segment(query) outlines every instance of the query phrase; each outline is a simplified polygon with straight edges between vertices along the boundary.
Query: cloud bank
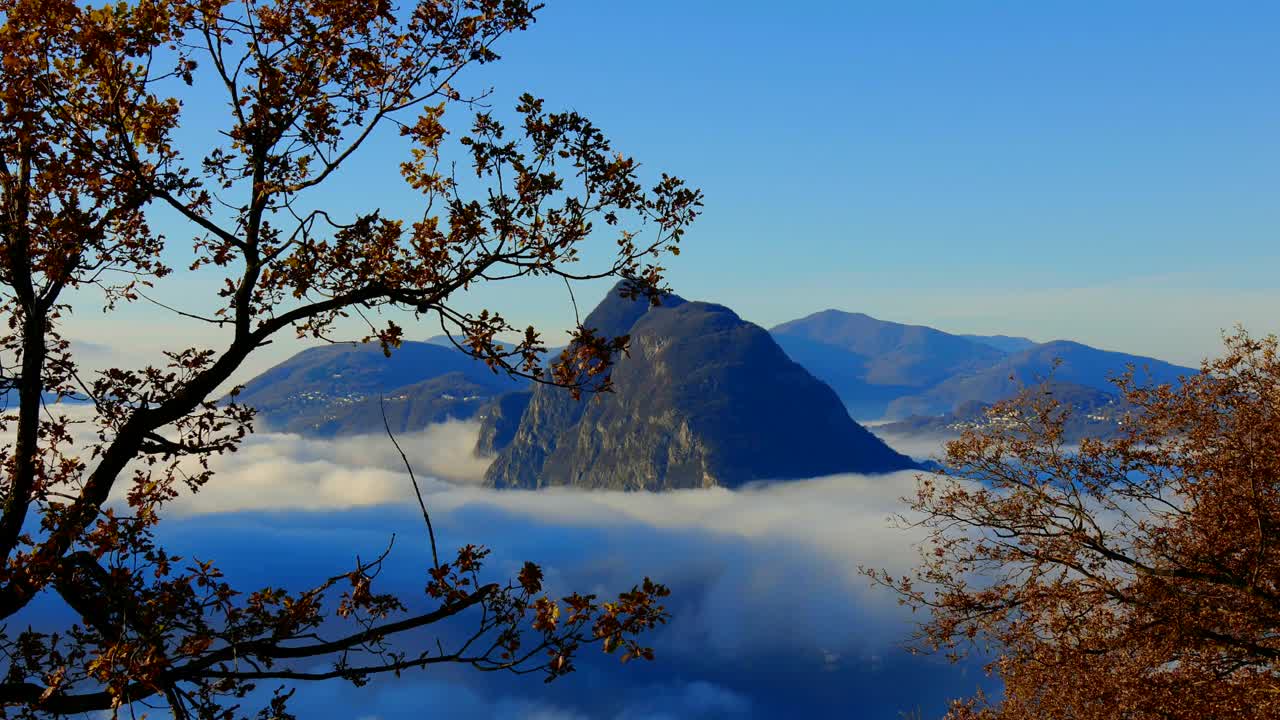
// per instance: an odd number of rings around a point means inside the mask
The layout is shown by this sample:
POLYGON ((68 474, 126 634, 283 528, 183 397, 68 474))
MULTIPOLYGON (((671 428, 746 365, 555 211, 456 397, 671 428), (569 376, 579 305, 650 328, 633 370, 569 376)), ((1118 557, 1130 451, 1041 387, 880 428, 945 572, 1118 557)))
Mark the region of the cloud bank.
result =
MULTIPOLYGON (((899 645, 911 633, 910 615, 857 573, 862 564, 903 572, 915 561, 914 537, 888 524, 914 486, 914 472, 875 476, 841 475, 753 486, 736 491, 720 489, 649 493, 489 490, 478 485, 488 460, 473 457, 475 423, 448 423, 397 437, 417 475, 445 557, 464 542, 493 548, 488 579, 510 578, 526 559, 542 563, 552 594, 576 591, 613 595, 648 575, 672 587, 672 621, 651 637, 659 661, 621 666, 615 658, 589 651, 571 676, 546 687, 536 679, 439 667, 357 689, 340 683, 307 686, 296 696, 299 717, 410 720, 428 711, 445 717, 484 720, 503 718, 650 720, 662 718, 899 717, 898 712, 941 711, 947 698, 966 695, 986 682, 973 666, 910 657, 899 645)), ((422 521, 402 459, 384 434, 323 440, 266 432, 248 439, 239 452, 214 459, 215 477, 199 494, 185 493, 174 502, 160 531, 166 547, 184 556, 215 560, 237 587, 302 586, 349 568, 355 556, 376 556, 395 535, 395 549, 380 583, 420 603, 429 553, 422 521)))
MULTIPOLYGON (((585 657, 579 672, 546 688, 536 680, 435 670, 358 691, 340 685, 298 693, 319 717, 332 717, 333 706, 360 707, 360 715, 381 720, 415 717, 423 707, 446 707, 450 718, 697 718, 772 717, 799 709, 809 716, 843 715, 896 718, 899 711, 940 710, 946 698, 970 693, 984 681, 971 667, 910 658, 899 644, 910 635, 910 615, 858 574, 860 564, 904 571, 916 560, 915 538, 888 523, 914 487, 914 472, 875 476, 840 475, 747 487, 655 493, 586 492, 573 490, 496 491, 477 486, 487 461, 471 456, 476 429, 473 423, 451 423, 398 437, 416 472, 445 554, 464 542, 481 543, 495 550, 489 569, 495 580, 513 573, 526 558, 542 563, 551 592, 616 593, 648 575, 671 586, 673 621, 652 637, 659 662, 621 667, 613 657, 585 657)), ((420 592, 427 553, 422 521, 401 459, 385 435, 319 440, 283 434, 253 436, 238 453, 216 460, 217 476, 200 494, 178 499, 165 533, 171 547, 212 554, 240 585, 302 583, 346 567, 356 554, 367 557, 382 550, 393 533, 398 538, 386 582, 412 596, 420 592)))
MULTIPOLYGON (((320 440, 286 433, 261 433, 248 437, 238 451, 212 460, 217 476, 198 495, 185 494, 172 505, 174 512, 184 515, 250 510, 321 510, 416 502, 404 461, 387 435, 363 435, 320 440)), ((428 427, 423 431, 396 436, 417 478, 429 491, 436 492, 455 487, 446 481, 465 485, 479 483, 490 460, 473 456, 478 422, 449 422, 428 427)))
POLYGON ((868 427, 876 436, 896 450, 919 461, 940 461, 946 458, 946 443, 955 437, 901 434, 886 431, 883 427, 868 427))

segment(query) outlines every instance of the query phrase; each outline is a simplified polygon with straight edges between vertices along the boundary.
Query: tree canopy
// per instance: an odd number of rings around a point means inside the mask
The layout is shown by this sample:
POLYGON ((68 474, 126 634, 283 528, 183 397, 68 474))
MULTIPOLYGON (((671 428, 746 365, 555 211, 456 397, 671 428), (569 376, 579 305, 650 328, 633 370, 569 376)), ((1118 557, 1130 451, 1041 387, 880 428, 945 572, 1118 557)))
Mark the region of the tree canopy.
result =
MULTIPOLYGON (((538 7, 523 0, 421 0, 406 7, 341 0, 140 0, 99 6, 68 0, 0 0, 0 312, 7 321, 0 340, 0 389, 9 404, 1 417, 0 650, 4 659, 0 704, 18 716, 64 715, 158 699, 177 717, 240 717, 256 712, 238 705, 254 685, 329 678, 354 681, 443 662, 560 676, 572 670, 575 651, 592 642, 631 658, 652 656, 637 636, 664 620, 664 587, 646 579, 612 601, 574 594, 557 601, 543 593, 541 570, 532 562, 506 583, 483 579, 484 548, 468 546, 424 572, 426 598, 402 599, 376 590, 381 557, 338 572, 307 590, 236 590, 212 562, 174 557, 154 535, 168 502, 216 480, 210 458, 234 450, 253 428, 253 410, 219 394, 254 351, 281 337, 331 339, 348 315, 368 324, 364 338, 393 353, 405 330, 378 311, 394 308, 439 324, 491 368, 582 391, 607 389, 612 357, 627 341, 578 326, 567 349, 547 367, 539 332, 513 326, 499 310, 465 313, 455 303, 468 288, 525 277, 629 278, 628 291, 657 301, 663 288, 661 255, 672 254, 701 207, 701 193, 664 174, 644 187, 636 160, 616 151, 601 130, 576 112, 550 112, 540 98, 521 97, 514 132, 460 89, 464 69, 498 60, 496 42, 533 24, 538 7), (188 272, 217 273, 222 290, 175 312, 186 321, 218 329, 226 342, 216 347, 175 347, 147 366, 84 371, 63 331, 68 314, 103 311, 109 323, 128 305, 150 301, 152 287, 188 272), (420 197, 420 217, 389 218, 374 210, 342 218, 312 198, 371 137, 396 131, 413 146, 398 170, 420 197), (216 100, 211 151, 193 158, 176 139, 196 97, 216 100), (470 639, 453 647, 407 647, 397 636, 454 617, 469 618, 470 639), (38 594, 56 594, 81 620, 56 631, 17 629, 38 594), (450 106, 472 114, 461 140, 473 179, 462 183, 443 156, 450 106), (156 208, 181 218, 190 230, 168 238, 149 223, 156 208), (611 244, 610 261, 591 268, 579 254, 585 242, 611 244), (89 419, 72 420, 60 399, 91 402, 89 419), (192 255, 189 267, 165 264, 179 244, 192 255), (105 295, 106 308, 82 306, 88 288, 105 295)), ((287 717, 288 690, 280 690, 259 717, 287 717)))
POLYGON ((989 667, 1004 683, 1002 699, 973 698, 953 704, 951 719, 1270 718, 1280 714, 1280 363, 1275 336, 1257 340, 1241 331, 1226 338, 1226 353, 1180 383, 1152 386, 1137 382, 1133 370, 1116 381, 1132 409, 1118 438, 1068 447, 1061 438, 1069 408, 1035 389, 993 410, 1001 419, 948 444, 944 475, 922 477, 903 522, 927 531, 919 568, 905 577, 870 570, 871 577, 897 591, 904 602, 930 614, 920 629, 921 648, 961 653, 977 646, 991 658, 989 667))

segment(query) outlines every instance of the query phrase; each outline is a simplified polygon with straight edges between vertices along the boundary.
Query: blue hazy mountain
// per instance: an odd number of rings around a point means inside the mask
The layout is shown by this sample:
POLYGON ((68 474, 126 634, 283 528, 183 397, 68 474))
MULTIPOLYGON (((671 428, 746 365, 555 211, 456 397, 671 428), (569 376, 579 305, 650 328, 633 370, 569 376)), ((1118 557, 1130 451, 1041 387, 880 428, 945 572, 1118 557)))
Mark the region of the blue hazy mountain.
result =
POLYGON ((387 358, 377 344, 340 344, 308 348, 247 382, 238 400, 257 409, 260 417, 270 429, 313 435, 357 434, 383 431, 380 397, 384 398, 388 419, 396 432, 420 429, 431 423, 453 418, 462 419, 473 417, 485 403, 499 395, 521 388, 524 384, 497 373, 453 347, 431 342, 405 342, 387 358))
POLYGON ((1026 337, 1002 335, 985 335, 961 334, 959 337, 988 345, 1007 353, 1014 353, 1031 348, 1038 343, 1026 337))
MULTIPOLYGON (((532 488, 561 485, 594 488, 649 490, 719 486, 735 487, 752 481, 809 477, 844 472, 884 472, 915 467, 911 459, 899 454, 851 419, 835 392, 790 358, 764 329, 743 320, 725 306, 670 297, 657 307, 621 298, 615 289, 584 322, 609 334, 630 334, 629 354, 619 357, 613 375, 615 391, 575 402, 562 389, 540 386, 514 404, 524 404, 519 424, 488 470, 486 481, 492 486, 532 488)), ((499 424, 486 416, 482 436, 503 434, 499 424)))
POLYGON ((986 369, 976 372, 959 374, 920 393, 900 398, 891 403, 886 414, 895 418, 951 412, 965 403, 975 401, 989 403, 1012 396, 1021 388, 1048 380, 1109 392, 1117 390, 1111 380, 1133 366, 1138 382, 1159 384, 1174 383, 1182 376, 1195 373, 1194 369, 1175 365, 1153 358, 1097 349, 1077 342, 1058 340, 1037 345, 1010 355, 986 369))
POLYGON ((406 343, 386 359, 377 345, 342 344, 306 349, 247 383, 240 400, 256 407, 268 428, 321 436, 381 432, 383 407, 394 431, 411 431, 448 419, 482 418, 478 452, 497 456, 488 479, 496 486, 517 487, 568 484, 596 487, 656 488, 739 484, 757 479, 894 469, 905 462, 848 417, 905 420, 893 429, 901 434, 931 434, 972 421, 975 410, 1046 379, 1086 392, 1115 393, 1109 379, 1133 364, 1142 380, 1170 382, 1194 370, 1150 358, 1102 350, 1066 340, 1027 346, 1030 340, 1007 336, 958 336, 927 327, 886 322, 861 314, 829 310, 786 323, 767 333, 720 305, 688 302, 669 294, 659 307, 621 298, 614 289, 584 321, 604 335, 632 334, 631 356, 621 358, 615 371, 616 393, 576 401, 561 389, 535 386, 494 373, 441 338, 406 343), (776 448, 791 447, 790 459, 776 448))
POLYGON ((869 419, 883 417, 889 405, 897 399, 923 391, 957 375, 982 370, 1004 359, 1006 352, 987 343, 946 333, 929 327, 882 321, 864 314, 826 310, 773 327, 771 334, 789 355, 834 389, 855 417, 869 419))
MULTIPOLYGON (((1126 415, 1133 409, 1114 388, 1109 391, 1068 382, 1049 381, 1029 387, 1031 393, 1049 395, 1067 414, 1064 419, 1062 441, 1076 444, 1085 438, 1107 439, 1116 437, 1123 431, 1126 415)), ((959 436, 963 431, 1008 422, 1009 418, 988 414, 993 403, 969 399, 944 414, 914 415, 899 421, 878 425, 875 429, 876 434, 887 439, 891 444, 899 438, 946 440, 959 436)))
POLYGON ((1109 380, 1132 364, 1140 371, 1150 369, 1150 376, 1139 373, 1139 379, 1168 383, 1195 370, 1152 358, 1102 350, 1067 340, 1038 344, 1026 338, 1000 335, 953 335, 932 328, 882 321, 863 314, 828 310, 776 326, 771 332, 782 347, 798 362, 835 389, 854 417, 901 419, 949 414, 968 402, 991 403, 1012 396, 1021 387, 1049 379, 1107 392, 1115 391, 1109 380))

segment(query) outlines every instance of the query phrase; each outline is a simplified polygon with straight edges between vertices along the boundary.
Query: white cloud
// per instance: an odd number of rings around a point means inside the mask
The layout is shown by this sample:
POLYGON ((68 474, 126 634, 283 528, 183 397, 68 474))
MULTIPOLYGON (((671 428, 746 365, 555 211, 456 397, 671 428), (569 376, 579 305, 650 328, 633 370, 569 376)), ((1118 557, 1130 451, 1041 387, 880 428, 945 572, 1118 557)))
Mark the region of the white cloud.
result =
MULTIPOLYGON (((783 540, 835 555, 846 566, 868 545, 878 546, 877 557, 902 544, 903 534, 887 525, 888 516, 901 510, 901 498, 911 492, 917 472, 911 471, 882 475, 841 475, 753 485, 735 491, 722 488, 652 492, 583 491, 570 488, 554 488, 537 491, 493 490, 476 486, 490 460, 472 455, 478 424, 452 421, 398 438, 434 511, 447 514, 462 509, 486 508, 559 526, 608 527, 622 523, 669 531, 694 530, 726 537, 783 540)), ((328 510, 377 505, 416 504, 411 483, 400 457, 385 435, 316 439, 290 434, 269 433, 252 436, 238 452, 214 459, 215 478, 198 494, 184 493, 173 506, 183 515, 252 510, 328 510)))
POLYGON ((889 432, 877 426, 868 426, 869 430, 892 448, 917 460, 939 460, 945 457, 945 444, 951 438, 923 435, 925 436, 907 435, 889 432))
MULTIPOLYGON (((871 590, 857 569, 863 564, 903 571, 917 558, 912 536, 890 525, 889 516, 903 509, 901 498, 914 490, 915 472, 871 476, 843 475, 757 485, 733 491, 722 489, 630 493, 559 488, 539 491, 498 491, 474 485, 486 462, 471 457, 476 425, 455 422, 398 438, 410 456, 442 542, 478 541, 507 552, 525 551, 545 563, 550 582, 579 590, 584 581, 603 593, 650 574, 695 595, 680 620, 688 631, 672 638, 691 652, 709 648, 728 656, 750 648, 802 648, 818 668, 836 654, 851 662, 904 635, 900 612, 888 594, 871 590), (465 477, 472 484, 454 484, 437 479, 446 472, 465 477)), ((237 511, 339 511, 350 508, 388 506, 387 533, 406 520, 413 534, 416 499, 400 458, 384 435, 321 440, 283 434, 253 436, 239 452, 214 460, 215 478, 197 495, 186 493, 173 504, 173 514, 187 517, 237 511)))
MULTIPOLYGON (((914 473, 834 476, 724 489, 645 493, 595 492, 574 490, 498 491, 476 485, 487 461, 472 457, 476 424, 452 423, 398 437, 415 468, 445 558, 461 543, 480 543, 495 551, 485 572, 495 581, 511 576, 526 559, 542 563, 551 594, 579 591, 612 596, 648 575, 670 586, 672 621, 650 638, 660 657, 652 671, 608 659, 583 661, 583 668, 545 696, 514 680, 431 674, 366 689, 301 693, 319 717, 358 701, 363 715, 389 720, 409 717, 433 697, 455 717, 483 719, 505 717, 624 720, 772 716, 798 692, 822 695, 806 706, 832 708, 855 696, 867 707, 894 712, 916 706, 919 672, 940 684, 933 700, 970 692, 975 683, 949 667, 917 665, 894 647, 908 636, 910 617, 890 593, 876 590, 857 572, 861 563, 902 573, 917 559, 913 535, 891 527, 889 520, 914 488, 914 473), (466 480, 452 483, 438 479, 446 474, 466 480)), ((161 542, 183 557, 213 558, 237 587, 303 586, 348 568, 353 556, 377 554, 395 534, 395 550, 380 583, 407 598, 419 597, 428 555, 416 499, 398 454, 384 435, 325 440, 267 433, 251 437, 239 452, 213 459, 215 477, 195 496, 184 490, 161 526, 161 542)))

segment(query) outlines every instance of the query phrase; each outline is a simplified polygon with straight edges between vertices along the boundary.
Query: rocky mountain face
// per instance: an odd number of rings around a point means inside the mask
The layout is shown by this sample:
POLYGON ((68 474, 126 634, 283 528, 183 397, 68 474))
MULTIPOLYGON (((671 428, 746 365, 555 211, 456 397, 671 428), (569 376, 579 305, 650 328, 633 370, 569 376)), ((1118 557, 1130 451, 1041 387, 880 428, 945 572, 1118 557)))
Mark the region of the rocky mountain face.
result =
MULTIPOLYGON (((537 384, 524 398, 505 397, 502 403, 492 403, 482 415, 480 436, 476 450, 482 455, 497 454, 486 475, 490 484, 500 487, 541 487, 541 472, 547 458, 556 447, 561 434, 566 432, 578 422, 592 396, 575 401, 566 390, 537 384)), ((604 337, 615 337, 628 334, 633 325, 651 308, 647 302, 626 300, 618 294, 619 283, 583 321, 584 327, 593 328, 604 337)), ((670 293, 662 299, 662 307, 669 309, 677 307, 686 301, 670 293)))
POLYGON ((1038 344, 1026 338, 1006 336, 954 335, 930 328, 882 321, 862 314, 828 310, 777 326, 771 331, 784 350, 818 377, 832 386, 855 417, 866 419, 894 419, 949 416, 967 403, 990 403, 1010 397, 1022 387, 1048 379, 1106 392, 1115 391, 1109 380, 1132 363, 1139 371, 1139 379, 1148 379, 1141 371, 1150 369, 1149 379, 1161 384, 1195 371, 1151 358, 1104 351, 1067 340, 1038 344))
POLYGON ((521 420, 533 397, 534 390, 507 393, 491 400, 479 411, 478 415, 482 422, 480 434, 477 440, 476 451, 480 456, 496 455, 501 449, 510 445, 520 425, 521 420))
POLYGON ((345 344, 308 348, 248 382, 237 400, 258 409, 259 417, 269 429, 320 436, 379 432, 383 431, 381 396, 393 432, 415 431, 438 421, 473 418, 491 399, 524 386, 503 375, 499 375, 451 346, 420 342, 406 342, 388 358, 376 344, 361 345, 345 344))
POLYGON ((884 472, 915 467, 910 459, 892 450, 851 419, 834 392, 789 358, 765 330, 744 321, 726 307, 670 297, 658 308, 620 298, 614 290, 584 323, 609 335, 631 334, 629 354, 619 359, 613 373, 615 391, 575 401, 561 389, 539 386, 532 391, 509 444, 484 446, 487 437, 501 437, 505 415, 496 413, 483 420, 482 448, 499 450, 485 478, 494 487, 534 488, 557 485, 632 490, 652 490, 720 486, 734 487, 757 480, 810 477, 841 472, 884 472))

